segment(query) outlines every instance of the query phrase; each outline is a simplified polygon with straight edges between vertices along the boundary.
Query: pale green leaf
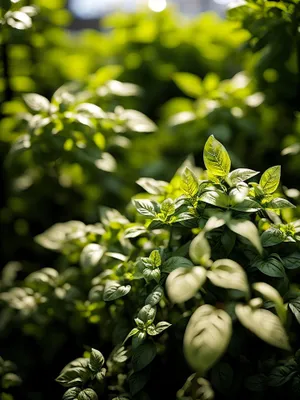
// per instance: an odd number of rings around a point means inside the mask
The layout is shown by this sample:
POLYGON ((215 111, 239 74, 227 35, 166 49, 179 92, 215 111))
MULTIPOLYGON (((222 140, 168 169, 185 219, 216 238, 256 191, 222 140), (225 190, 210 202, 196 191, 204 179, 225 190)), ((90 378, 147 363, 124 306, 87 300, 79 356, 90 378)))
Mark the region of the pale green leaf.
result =
POLYGON ((195 267, 193 268, 178 268, 171 272, 168 277, 166 283, 166 287, 168 295, 170 299, 173 303, 182 303, 192 298, 204 284, 206 279, 206 270, 202 267, 195 267))
POLYGON ((239 264, 232 260, 228 259, 221 259, 216 261, 215 261, 211 267, 210 271, 207 272, 207 276, 212 283, 217 286, 229 289, 234 289, 239 290, 247 294, 249 293, 249 287, 246 274, 243 268, 239 264))
POLYGON ((236 314, 240 322, 248 329, 261 339, 269 344, 282 349, 290 351, 290 346, 288 340, 288 338, 279 318, 271 312, 267 310, 263 309, 252 309, 249 305, 237 304, 236 309, 235 307, 236 314))
POLYGON ((196 310, 190 319, 185 332, 184 339, 184 353, 187 360, 191 367, 196 371, 202 374, 211 368, 220 358, 226 350, 230 341, 232 332, 232 324, 231 319, 227 313, 221 309, 217 309, 210 305, 203 305, 196 310))
POLYGON ((164 181, 160 181, 150 178, 139 178, 136 183, 149 193, 155 195, 165 194, 163 193, 165 192, 167 185, 168 187, 168 183, 164 181))
POLYGON ((237 234, 244 237, 249 240, 256 249, 261 254, 263 250, 262 247, 258 231, 256 227, 251 221, 245 220, 238 220, 232 219, 227 224, 230 230, 231 230, 237 234))
POLYGON ((243 168, 239 168, 241 169, 232 170, 234 171, 230 172, 228 177, 229 183, 230 181, 232 185, 235 185, 241 182, 245 181, 258 174, 259 172, 249 169, 243 168))
POLYGON ((206 266, 208 263, 211 257, 211 249, 209 244, 206 238, 205 237, 205 231, 202 231, 193 239, 190 245, 189 252, 190 257, 195 264, 198 264, 206 266))
POLYGON ((100 245, 95 243, 91 243, 84 247, 84 248, 81 253, 80 258, 80 263, 81 265, 84 269, 94 267, 99 264, 100 261, 104 253, 104 248, 100 245))
POLYGON ((257 282, 252 285, 253 289, 256 291, 266 300, 273 302, 278 315, 282 322, 285 323, 286 319, 286 310, 284 305, 283 300, 278 291, 272 286, 264 282, 257 282))

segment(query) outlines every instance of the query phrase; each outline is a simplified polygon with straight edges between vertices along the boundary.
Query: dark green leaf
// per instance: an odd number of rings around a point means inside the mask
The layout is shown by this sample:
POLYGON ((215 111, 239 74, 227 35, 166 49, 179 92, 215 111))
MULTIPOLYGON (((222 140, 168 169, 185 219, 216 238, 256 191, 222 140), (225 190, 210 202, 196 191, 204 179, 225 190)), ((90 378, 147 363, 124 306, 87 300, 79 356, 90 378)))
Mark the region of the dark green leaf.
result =
POLYGON ((170 258, 162 264, 162 272, 169 273, 170 273, 174 270, 180 267, 188 268, 193 266, 193 264, 190 260, 183 257, 175 256, 170 258))
POLYGON ((262 233, 261 238, 261 242, 264 248, 265 247, 269 247, 283 242, 285 238, 285 236, 283 232, 281 230, 274 227, 271 227, 262 233))
POLYGON ((266 259, 259 260, 254 263, 253 265, 257 268, 264 274, 271 277, 281 278, 285 276, 285 272, 284 267, 282 263, 278 258, 271 255, 266 259))
POLYGON ((151 341, 150 340, 143 343, 135 349, 134 349, 132 358, 132 362, 133 370, 136 372, 142 370, 152 362, 156 355, 156 348, 155 344, 151 341))
POLYGON ((284 266, 288 269, 296 269, 300 267, 300 254, 299 252, 295 252, 290 255, 285 257, 282 257, 282 262, 283 260, 284 266))

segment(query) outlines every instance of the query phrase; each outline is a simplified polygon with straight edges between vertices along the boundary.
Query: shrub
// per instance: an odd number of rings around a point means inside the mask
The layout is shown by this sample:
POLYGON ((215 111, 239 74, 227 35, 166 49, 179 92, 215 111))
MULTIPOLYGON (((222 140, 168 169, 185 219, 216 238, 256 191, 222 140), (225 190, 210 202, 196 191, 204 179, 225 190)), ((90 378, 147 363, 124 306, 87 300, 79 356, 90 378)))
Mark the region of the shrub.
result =
POLYGON ((100 208, 101 222, 93 226, 87 226, 77 220, 55 225, 36 239, 42 246, 62 253, 61 268, 57 271, 47 267, 28 276, 21 287, 3 291, 1 299, 17 311, 18 318, 31 319, 40 325, 32 333, 41 337, 55 324, 55 319, 69 320, 71 329, 85 329, 91 324, 100 328, 96 335, 90 336, 90 343, 81 343, 103 349, 104 356, 96 348, 87 347, 83 357, 72 361, 63 370, 56 380, 68 389, 63 398, 119 398, 163 398, 157 383, 163 374, 169 397, 181 399, 213 398, 213 391, 219 396, 239 398, 242 392, 251 398, 253 392, 261 392, 263 396, 272 394, 275 386, 280 397, 287 389, 283 384, 289 381, 289 399, 297 395, 297 356, 292 356, 299 343, 295 334, 297 329, 298 307, 297 281, 294 273, 299 266, 299 221, 283 220, 283 210, 294 206, 280 195, 280 166, 268 168, 258 180, 249 180, 257 175, 257 171, 246 169, 231 170, 231 160, 223 145, 211 136, 204 146, 204 162, 206 170, 184 165, 169 183, 142 177, 138 182, 148 193, 135 196, 125 218, 115 210, 100 208), (189 368, 197 373, 188 378, 189 368))

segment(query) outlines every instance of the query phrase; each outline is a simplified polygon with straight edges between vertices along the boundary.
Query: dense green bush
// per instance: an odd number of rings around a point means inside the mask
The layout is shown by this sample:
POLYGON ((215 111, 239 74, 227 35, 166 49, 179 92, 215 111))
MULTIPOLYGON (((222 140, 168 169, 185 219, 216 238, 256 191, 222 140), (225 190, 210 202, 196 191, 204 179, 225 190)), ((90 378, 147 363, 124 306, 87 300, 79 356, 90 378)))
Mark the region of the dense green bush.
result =
POLYGON ((71 19, 61 0, 5 1, 0 5, 2 57, 0 87, 1 106, 0 137, 4 179, 0 218, 3 231, 1 239, 2 271, 0 287, 0 371, 2 399, 49 400, 63 395, 64 400, 176 398, 180 400, 259 398, 298 398, 300 389, 298 328, 299 318, 299 206, 299 162, 299 1, 246 1, 229 10, 229 20, 223 21, 210 13, 188 20, 168 9, 160 13, 114 14, 101 21, 103 32, 90 30, 74 33, 66 29, 71 19))
POLYGON ((74 360, 64 368, 57 380, 68 389, 64 398, 112 398, 118 396, 140 398, 163 398, 156 383, 164 373, 170 398, 198 398, 203 391, 205 398, 213 398, 213 392, 232 398, 239 398, 242 392, 251 398, 259 392, 264 396, 287 381, 294 382, 289 391, 289 398, 297 397, 297 361, 291 358, 293 354, 286 330, 294 349, 297 349, 296 322, 291 315, 298 316, 298 295, 294 272, 298 267, 300 254, 297 250, 300 229, 298 221, 283 221, 280 210, 294 206, 279 195, 280 166, 271 167, 263 173, 259 181, 245 182, 259 173, 245 168, 231 171, 231 159, 222 144, 211 135, 204 148, 205 171, 183 167, 169 183, 142 177, 138 182, 149 194, 137 195, 128 209, 128 219, 112 209, 100 208, 100 223, 88 226, 77 220, 55 225, 35 239, 46 248, 60 252, 62 257, 59 269, 44 268, 27 276, 22 285, 3 291, 1 298, 10 310, 15 310, 7 320, 8 328, 21 319, 24 333, 34 335, 37 342, 45 340, 45 336, 54 329, 56 320, 68 321, 69 331, 81 335, 89 324, 101 327, 89 344, 104 350, 106 361, 98 350, 86 348, 85 357, 74 360), (181 390, 175 383, 183 384, 189 373, 183 356, 197 374, 190 377, 181 390), (253 352, 254 347, 264 356, 258 361, 253 352), (242 357, 245 361, 236 369, 242 357), (38 325, 31 331, 32 323, 38 325))

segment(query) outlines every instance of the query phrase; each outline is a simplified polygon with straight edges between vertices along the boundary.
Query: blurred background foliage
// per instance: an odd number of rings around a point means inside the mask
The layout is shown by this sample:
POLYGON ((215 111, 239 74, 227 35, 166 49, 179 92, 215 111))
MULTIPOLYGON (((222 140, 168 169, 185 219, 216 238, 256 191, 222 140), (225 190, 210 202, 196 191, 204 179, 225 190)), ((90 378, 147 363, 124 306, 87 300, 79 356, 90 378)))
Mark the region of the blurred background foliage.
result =
MULTIPOLYGON (((2 174, 1 179, 1 246, 2 266, 12 260, 16 261, 15 275, 18 280, 40 268, 52 266, 56 256, 40 248, 32 238, 57 222, 80 220, 87 224, 98 222, 98 205, 113 207, 122 212, 130 199, 139 189, 135 182, 141 175, 168 181, 187 157, 193 153, 196 164, 201 167, 203 145, 210 133, 223 142, 231 155, 233 167, 244 166, 262 171, 275 164, 283 164, 282 177, 285 194, 298 205, 300 184, 296 177, 300 167, 300 73, 300 5, 298 0, 280 1, 248 0, 229 9, 227 18, 223 19, 212 11, 188 18, 171 7, 158 12, 143 9, 134 13, 116 12, 101 19, 98 29, 77 29, 64 0, 3 0, 1 4, 0 145, 2 174)), ((48 330, 57 352, 44 345, 43 330, 40 335, 41 365, 53 364, 53 378, 64 361, 59 358, 59 351, 73 331, 64 321, 48 330)), ((37 345, 30 333, 34 326, 29 323, 23 328, 27 338, 13 352, 25 351, 28 362, 20 366, 30 375, 37 361, 29 358, 30 350, 37 345)), ((66 361, 77 353, 74 349, 87 338, 93 328, 88 327, 75 337, 63 357, 66 361)), ((42 398, 28 389, 32 400, 42 398)))

